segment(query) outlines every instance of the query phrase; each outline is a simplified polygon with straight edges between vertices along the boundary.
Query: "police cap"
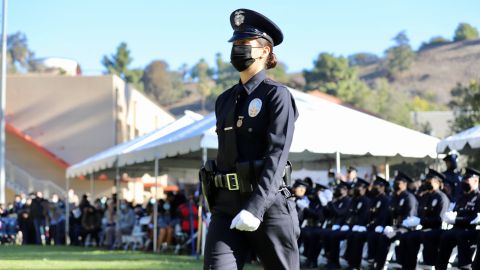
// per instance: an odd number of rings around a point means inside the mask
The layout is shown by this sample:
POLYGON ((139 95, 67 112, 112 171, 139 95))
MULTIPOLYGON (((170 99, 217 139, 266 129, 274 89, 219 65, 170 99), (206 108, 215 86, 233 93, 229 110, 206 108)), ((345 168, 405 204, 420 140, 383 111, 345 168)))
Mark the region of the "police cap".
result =
POLYGON ((357 180, 355 184, 355 187, 367 187, 371 184, 369 182, 364 179, 361 178, 357 178, 357 180))
POLYGON ((409 183, 413 182, 413 179, 410 177, 405 173, 401 171, 398 171, 397 175, 395 177, 395 181, 399 180, 400 181, 405 181, 409 183))
POLYGON ((425 180, 431 179, 433 178, 437 178, 437 179, 442 181, 442 182, 446 180, 446 179, 445 175, 435 170, 431 169, 429 169, 427 174, 425 178, 425 180))
POLYGON ((389 182, 385 179, 377 175, 376 176, 376 177, 373 183, 374 185, 387 186, 389 185, 389 182))
POLYGON ((463 179, 465 180, 474 176, 479 177, 480 177, 480 171, 472 168, 465 168, 464 176, 463 179))
POLYGON ((283 40, 283 34, 279 27, 272 21, 263 15, 255 11, 247 9, 236 9, 230 16, 230 22, 232 27, 234 31, 233 36, 228 40, 231 42, 238 40, 252 38, 264 38, 270 42, 274 46, 279 45, 283 40))

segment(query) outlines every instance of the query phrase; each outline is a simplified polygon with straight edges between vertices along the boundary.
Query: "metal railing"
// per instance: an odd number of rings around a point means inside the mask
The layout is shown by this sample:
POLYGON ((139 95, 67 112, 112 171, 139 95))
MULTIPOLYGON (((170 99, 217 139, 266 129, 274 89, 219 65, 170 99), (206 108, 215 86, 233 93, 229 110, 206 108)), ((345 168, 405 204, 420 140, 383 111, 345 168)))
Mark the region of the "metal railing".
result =
POLYGON ((66 194, 65 190, 53 182, 49 180, 44 180, 38 179, 34 177, 27 172, 11 163, 10 161, 6 160, 5 163, 6 185, 13 190, 18 193, 28 193, 36 191, 40 191, 43 192, 45 198, 49 198, 52 194, 57 193, 60 197, 66 194))

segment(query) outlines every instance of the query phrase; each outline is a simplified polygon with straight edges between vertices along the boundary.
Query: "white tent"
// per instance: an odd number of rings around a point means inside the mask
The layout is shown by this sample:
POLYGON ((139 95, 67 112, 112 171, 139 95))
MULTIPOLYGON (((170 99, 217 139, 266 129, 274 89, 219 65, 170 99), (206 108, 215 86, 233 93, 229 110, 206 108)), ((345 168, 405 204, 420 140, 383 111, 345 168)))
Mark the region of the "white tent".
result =
MULTIPOLYGON (((296 168, 303 167, 314 168, 322 162, 336 163, 336 156, 339 152, 343 159, 351 160, 362 156, 361 162, 365 162, 366 158, 379 157, 385 157, 390 162, 412 158, 435 158, 438 139, 361 112, 306 94, 296 90, 291 90, 296 102, 300 115, 295 125, 295 132, 291 149, 290 159, 295 162, 296 168)), ((210 154, 214 154, 217 147, 217 137, 215 131, 215 117, 213 113, 201 120, 191 125, 144 145, 136 150, 119 156, 118 163, 120 167, 151 161, 158 159, 174 158, 171 163, 165 165, 172 166, 198 167, 202 158, 205 158, 204 150, 211 149, 210 154)))
POLYGON ((440 141, 437 146, 437 153, 445 153, 449 151, 454 150, 459 152, 466 151, 473 149, 480 149, 480 126, 476 126, 471 128, 470 128, 459 133, 448 137, 440 141))

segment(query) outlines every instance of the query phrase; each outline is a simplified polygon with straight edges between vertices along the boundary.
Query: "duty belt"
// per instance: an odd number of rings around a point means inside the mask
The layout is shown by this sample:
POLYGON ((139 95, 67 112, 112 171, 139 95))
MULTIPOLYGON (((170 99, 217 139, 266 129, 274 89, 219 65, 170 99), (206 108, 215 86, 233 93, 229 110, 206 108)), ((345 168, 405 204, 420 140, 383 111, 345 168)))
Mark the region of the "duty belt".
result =
POLYGON ((224 188, 232 191, 237 190, 239 190, 239 182, 238 184, 239 179, 237 173, 231 173, 227 174, 216 174, 214 179, 215 181, 215 186, 218 188, 224 188))

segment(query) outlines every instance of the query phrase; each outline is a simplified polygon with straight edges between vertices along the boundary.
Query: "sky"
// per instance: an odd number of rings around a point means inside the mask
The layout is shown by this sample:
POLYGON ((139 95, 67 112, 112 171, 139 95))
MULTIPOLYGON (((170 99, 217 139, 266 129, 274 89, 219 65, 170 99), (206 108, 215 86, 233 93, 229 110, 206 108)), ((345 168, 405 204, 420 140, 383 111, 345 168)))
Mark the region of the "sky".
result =
POLYGON ((455 29, 460 22, 467 22, 480 29, 480 0, 455 1, 445 0, 339 0, 332 1, 320 0, 305 1, 261 0, 213 0, 209 1, 185 0, 9 0, 7 11, 7 33, 23 32, 27 35, 29 48, 39 57, 64 57, 78 61, 85 75, 103 74, 104 69, 101 63, 102 56, 113 54, 120 42, 127 42, 133 58, 132 68, 142 68, 155 59, 168 61, 170 69, 178 69, 184 62, 190 67, 203 58, 213 66, 216 52, 220 52, 225 60, 229 58, 231 46, 227 41, 233 32, 229 22, 230 13, 238 8, 254 9, 272 19, 283 30, 284 42, 274 49, 278 59, 286 64, 288 73, 311 68, 319 53, 327 52, 345 56, 360 52, 370 52, 382 56, 385 49, 393 45, 392 38, 399 32, 405 30, 414 49, 434 36, 442 36, 451 39, 455 29))

